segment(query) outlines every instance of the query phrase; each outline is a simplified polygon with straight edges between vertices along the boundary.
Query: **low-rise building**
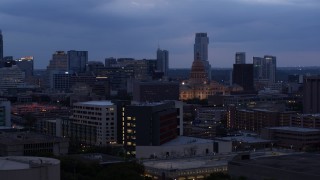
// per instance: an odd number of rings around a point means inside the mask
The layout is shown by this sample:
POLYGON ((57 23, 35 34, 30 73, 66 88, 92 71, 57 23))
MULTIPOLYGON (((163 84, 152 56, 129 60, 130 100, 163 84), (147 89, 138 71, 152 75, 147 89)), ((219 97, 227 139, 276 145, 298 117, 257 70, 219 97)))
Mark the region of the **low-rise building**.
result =
POLYGON ((56 159, 50 158, 41 157, 21 156, 8 156, 6 157, 0 157, 0 175, 1 179, 6 180, 10 179, 11 180, 31 179, 34 180, 60 180, 60 161, 56 159))
POLYGON ((182 136, 178 136, 178 137, 168 142, 158 146, 136 146, 136 158, 158 158, 179 157, 183 157, 202 156, 211 155, 217 153, 230 153, 232 150, 232 142, 213 140, 205 139, 190 137, 182 136))
POLYGON ((0 156, 21 156, 34 155, 40 153, 51 153, 55 155, 62 155, 68 153, 69 144, 69 140, 66 138, 57 137, 48 135, 39 134, 31 132, 0 132, 0 156))
POLYGON ((307 128, 291 127, 272 127, 268 128, 263 129, 261 134, 262 138, 273 140, 277 140, 277 146, 288 148, 292 149, 303 150, 307 148, 319 148, 320 144, 320 130, 318 129, 307 128))

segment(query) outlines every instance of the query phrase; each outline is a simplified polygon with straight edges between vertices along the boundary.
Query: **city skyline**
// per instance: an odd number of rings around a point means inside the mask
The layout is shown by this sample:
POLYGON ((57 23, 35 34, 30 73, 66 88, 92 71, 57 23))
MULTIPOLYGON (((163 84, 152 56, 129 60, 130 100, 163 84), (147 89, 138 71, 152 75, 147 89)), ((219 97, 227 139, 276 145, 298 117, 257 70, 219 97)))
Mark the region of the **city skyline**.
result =
POLYGON ((59 50, 70 51, 68 50, 88 51, 90 61, 99 61, 103 62, 106 57, 132 57, 138 59, 147 58, 156 60, 156 52, 159 43, 161 49, 167 49, 170 53, 169 68, 190 68, 193 60, 193 47, 195 33, 202 32, 207 33, 210 39, 208 60, 212 68, 223 67, 232 67, 234 60, 234 53, 239 52, 246 52, 247 63, 252 63, 252 56, 258 56, 269 55, 276 56, 278 67, 291 66, 317 66, 320 55, 320 37, 317 32, 320 28, 320 24, 317 19, 320 15, 320 2, 313 0, 220 0, 215 1, 205 0, 200 2, 193 0, 179 0, 175 1, 163 0, 156 0, 152 1, 142 0, 129 1, 125 0, 114 0, 105 2, 101 0, 91 1, 66 1, 43 2, 39 0, 28 1, 24 0, 5 0, 0 2, 0 27, 2 31, 4 44, 4 56, 12 56, 16 59, 25 56, 34 56, 35 62, 35 69, 46 68, 53 53, 59 50))

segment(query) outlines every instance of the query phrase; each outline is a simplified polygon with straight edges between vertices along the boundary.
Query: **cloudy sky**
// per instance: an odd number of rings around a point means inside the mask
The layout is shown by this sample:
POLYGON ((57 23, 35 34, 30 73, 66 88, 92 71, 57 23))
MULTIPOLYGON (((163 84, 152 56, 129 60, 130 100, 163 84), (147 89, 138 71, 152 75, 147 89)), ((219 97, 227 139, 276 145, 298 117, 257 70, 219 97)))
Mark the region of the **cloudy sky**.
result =
POLYGON ((209 60, 212 67, 231 67, 234 61, 234 54, 238 51, 245 51, 247 55, 247 63, 252 62, 252 56, 263 56, 267 54, 277 56, 278 66, 320 66, 320 0, 314 0, 51 0, 0 0, 0 25, 4 38, 4 55, 11 55, 15 58, 31 55, 35 57, 35 68, 46 68, 53 52, 57 50, 89 50, 89 61, 102 61, 107 57, 155 58, 159 43, 161 49, 167 49, 170 54, 170 68, 190 68, 193 60, 193 49, 195 32, 207 32, 210 39, 209 50, 209 60))

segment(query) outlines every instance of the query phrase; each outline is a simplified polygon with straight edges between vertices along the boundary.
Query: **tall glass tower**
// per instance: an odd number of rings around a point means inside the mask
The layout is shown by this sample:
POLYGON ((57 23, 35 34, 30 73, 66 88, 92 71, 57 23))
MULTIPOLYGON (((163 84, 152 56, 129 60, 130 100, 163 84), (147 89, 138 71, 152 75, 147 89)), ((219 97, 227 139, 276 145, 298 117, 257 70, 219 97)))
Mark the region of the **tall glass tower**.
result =
POLYGON ((159 70, 159 71, 164 73, 164 76, 168 76, 169 62, 169 52, 166 50, 162 50, 158 48, 157 53, 157 70, 159 70))
POLYGON ((88 63, 88 51, 79 51, 72 50, 68 51, 68 67, 69 73, 82 73, 86 72, 86 67, 88 63))
POLYGON ((208 49, 209 39, 207 35, 207 33, 196 33, 195 37, 194 52, 194 60, 198 58, 203 61, 204 61, 205 68, 208 75, 209 80, 211 80, 211 66, 208 60, 208 49))

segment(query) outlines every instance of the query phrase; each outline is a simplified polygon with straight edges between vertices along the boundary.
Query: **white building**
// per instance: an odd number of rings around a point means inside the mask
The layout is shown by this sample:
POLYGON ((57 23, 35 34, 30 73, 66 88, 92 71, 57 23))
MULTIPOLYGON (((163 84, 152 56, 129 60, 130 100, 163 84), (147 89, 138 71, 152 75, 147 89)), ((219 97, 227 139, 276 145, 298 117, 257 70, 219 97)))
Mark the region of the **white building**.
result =
POLYGON ((73 103, 73 124, 75 127, 73 131, 74 134, 81 142, 92 145, 106 145, 111 143, 115 143, 117 138, 117 127, 116 129, 117 113, 116 106, 110 101, 90 101, 86 102, 73 103))

